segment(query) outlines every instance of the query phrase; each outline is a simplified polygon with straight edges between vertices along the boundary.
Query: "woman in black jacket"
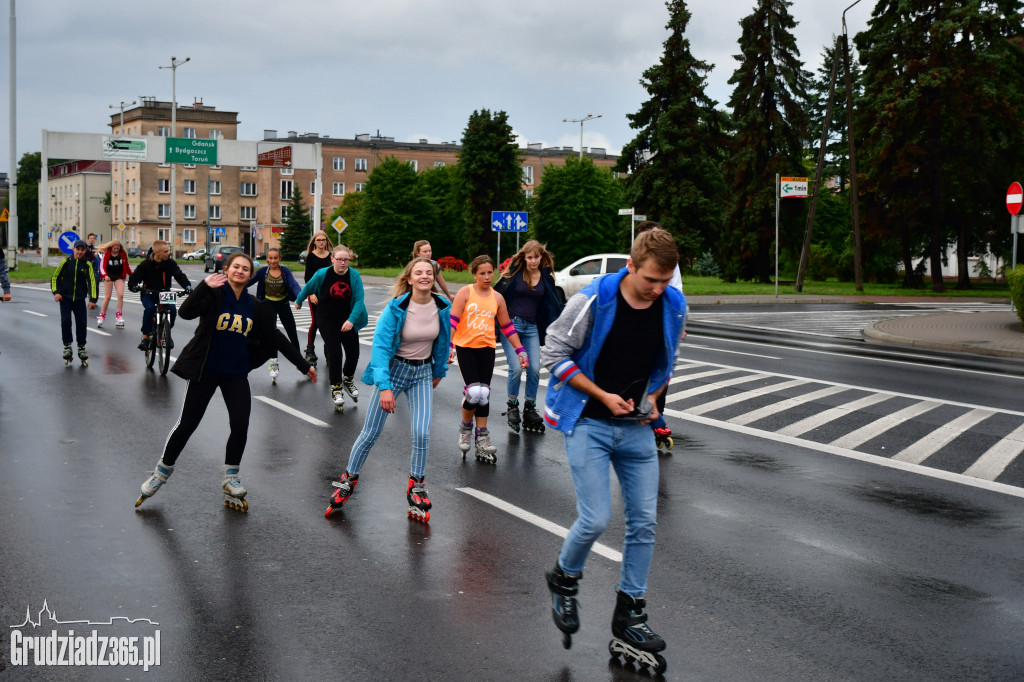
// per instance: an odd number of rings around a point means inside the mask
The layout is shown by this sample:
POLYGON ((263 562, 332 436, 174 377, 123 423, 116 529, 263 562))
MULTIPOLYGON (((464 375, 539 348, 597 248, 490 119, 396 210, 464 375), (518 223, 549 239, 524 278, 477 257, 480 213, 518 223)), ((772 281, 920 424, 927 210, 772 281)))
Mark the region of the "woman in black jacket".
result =
MULTIPOLYGON (((528 240, 511 259, 509 265, 492 288, 504 297, 510 317, 529 357, 522 425, 527 431, 544 432, 544 421, 535 408, 540 376, 540 346, 544 344, 547 328, 561 313, 563 305, 556 289, 553 276, 553 255, 537 240, 528 240)), ((508 425, 518 433, 520 426, 520 417, 518 397, 522 377, 515 350, 504 334, 500 334, 509 369, 507 385, 508 392, 507 411, 508 425)))
POLYGON ((142 485, 136 507, 159 490, 173 471, 176 460, 200 422, 216 389, 220 388, 228 411, 230 433, 227 441, 222 484, 225 505, 240 511, 247 511, 246 490, 240 483, 238 472, 246 441, 251 408, 251 394, 247 376, 250 371, 268 361, 276 350, 284 354, 298 369, 316 382, 316 372, 281 332, 277 330, 272 310, 245 291, 254 267, 252 261, 244 252, 235 252, 227 258, 222 273, 215 273, 203 279, 181 306, 179 313, 183 319, 200 319, 194 336, 184 349, 172 368, 173 372, 188 381, 181 417, 167 439, 162 456, 153 473, 142 485))

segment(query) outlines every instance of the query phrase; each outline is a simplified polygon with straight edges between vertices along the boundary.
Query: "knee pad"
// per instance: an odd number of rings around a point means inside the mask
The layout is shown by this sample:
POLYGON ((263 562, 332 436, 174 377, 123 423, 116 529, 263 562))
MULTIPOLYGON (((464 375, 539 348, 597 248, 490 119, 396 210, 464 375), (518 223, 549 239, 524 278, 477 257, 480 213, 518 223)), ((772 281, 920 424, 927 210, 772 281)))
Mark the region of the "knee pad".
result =
POLYGON ((478 389, 478 403, 481 405, 487 405, 489 399, 490 387, 486 385, 481 385, 477 387, 478 389))
POLYGON ((466 387, 465 398, 466 403, 473 405, 476 405, 480 403, 480 390, 482 387, 478 384, 473 384, 466 387))

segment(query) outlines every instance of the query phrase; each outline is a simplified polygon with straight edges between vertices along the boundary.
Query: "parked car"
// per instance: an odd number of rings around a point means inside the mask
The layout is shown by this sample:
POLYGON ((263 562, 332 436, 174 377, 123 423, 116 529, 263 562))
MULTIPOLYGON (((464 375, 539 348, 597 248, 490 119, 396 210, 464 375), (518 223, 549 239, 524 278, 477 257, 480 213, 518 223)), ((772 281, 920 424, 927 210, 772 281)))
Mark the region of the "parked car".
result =
POLYGON ((308 251, 304 250, 299 254, 298 259, 298 263, 303 265, 305 264, 308 251))
POLYGON ((191 252, 185 253, 183 257, 186 260, 198 260, 202 259, 205 260, 206 248, 202 248, 191 252))
POLYGON ((611 272, 616 272, 627 265, 628 254, 598 254, 581 258, 562 270, 558 271, 554 274, 555 285, 563 302, 586 286, 598 276, 611 272))
POLYGON ((210 252, 205 255, 204 264, 204 272, 220 272, 222 268, 224 261, 231 253, 243 251, 242 246, 221 245, 216 247, 210 252))
POLYGON ((145 258, 146 253, 143 249, 136 247, 126 247, 125 250, 129 258, 145 258))

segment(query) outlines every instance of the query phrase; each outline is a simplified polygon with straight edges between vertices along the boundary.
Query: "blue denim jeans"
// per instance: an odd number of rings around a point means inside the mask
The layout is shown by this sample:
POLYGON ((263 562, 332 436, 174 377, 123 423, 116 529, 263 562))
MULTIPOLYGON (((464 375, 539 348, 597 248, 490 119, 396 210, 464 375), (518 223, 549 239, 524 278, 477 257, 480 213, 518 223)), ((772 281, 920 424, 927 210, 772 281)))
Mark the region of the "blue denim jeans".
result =
POLYGON ((643 597, 646 592, 648 575, 654 549, 659 475, 659 465, 653 432, 650 426, 623 420, 582 418, 576 423, 573 435, 563 434, 577 498, 577 517, 564 541, 558 560, 559 567, 571 574, 581 573, 592 545, 604 531, 610 519, 610 465, 618 477, 624 503, 625 535, 619 585, 615 588, 633 597, 643 597))
MULTIPOLYGON (((143 306, 144 310, 142 318, 141 333, 146 336, 152 335, 156 320, 156 311, 159 301, 158 297, 150 294, 140 294, 140 300, 143 306)), ((170 323, 173 328, 176 318, 176 307, 172 307, 170 311, 170 323)))
MULTIPOLYGON (((539 334, 536 324, 527 321, 517 316, 512 319, 518 335, 527 353, 530 365, 527 370, 526 390, 525 399, 536 401, 541 371, 539 334)), ((511 342, 501 333, 501 340, 508 363, 508 370, 507 389, 509 398, 517 398, 520 390, 521 376, 523 370, 519 369, 519 361, 511 342)))

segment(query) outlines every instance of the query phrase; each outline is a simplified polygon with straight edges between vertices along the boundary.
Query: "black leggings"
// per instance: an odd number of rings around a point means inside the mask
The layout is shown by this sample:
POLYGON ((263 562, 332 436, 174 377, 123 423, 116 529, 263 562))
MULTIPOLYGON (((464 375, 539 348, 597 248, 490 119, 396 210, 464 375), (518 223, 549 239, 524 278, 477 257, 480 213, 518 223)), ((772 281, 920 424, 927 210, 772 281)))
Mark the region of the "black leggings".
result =
MULTIPOLYGON (((289 340, 295 348, 301 352, 294 317, 291 310, 290 302, 286 299, 277 301, 268 299, 266 301, 274 312, 275 320, 280 319, 289 340)), ((273 356, 276 360, 279 354, 275 348, 273 356)))
POLYGON ((359 358, 359 338, 358 333, 354 328, 347 332, 341 332, 340 327, 343 322, 330 319, 320 319, 319 324, 319 330, 324 342, 324 352, 327 364, 329 381, 332 385, 339 384, 343 375, 351 378, 355 373, 359 358), (344 350, 344 365, 342 365, 342 350, 344 350))
MULTIPOLYGON (((461 373, 467 386, 478 384, 489 387, 493 374, 496 352, 495 347, 473 348, 456 346, 456 352, 461 373)), ((485 404, 470 403, 464 400, 462 407, 467 410, 473 411, 476 417, 484 418, 489 416, 489 402, 485 404)))
POLYGON ((225 465, 236 466, 240 464, 246 443, 251 409, 251 393, 247 376, 237 377, 219 377, 203 375, 197 380, 188 380, 182 411, 177 423, 169 435, 165 445, 162 459, 166 465, 173 465, 204 416, 209 403, 219 386, 228 412, 230 429, 225 452, 225 465))

